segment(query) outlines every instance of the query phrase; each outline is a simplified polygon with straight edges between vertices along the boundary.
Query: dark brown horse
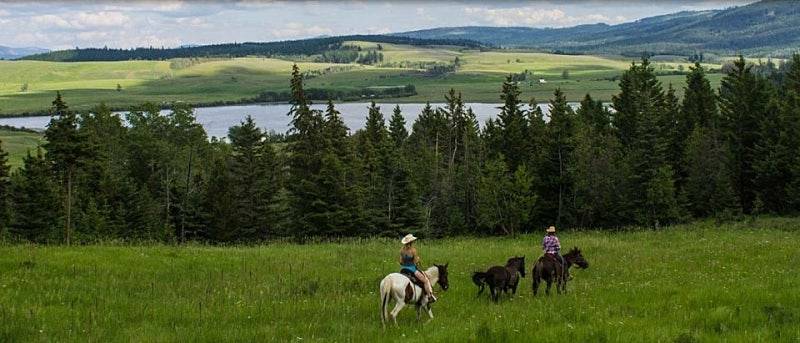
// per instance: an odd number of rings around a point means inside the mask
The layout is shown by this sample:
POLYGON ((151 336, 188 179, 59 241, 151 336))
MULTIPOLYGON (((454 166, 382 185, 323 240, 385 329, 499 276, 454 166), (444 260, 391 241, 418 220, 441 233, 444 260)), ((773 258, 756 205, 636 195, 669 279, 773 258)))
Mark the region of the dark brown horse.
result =
POLYGON ((533 285, 533 290, 534 296, 537 295, 540 282, 543 280, 547 282, 546 293, 549 296, 552 284, 555 280, 558 293, 566 292, 567 277, 569 269, 572 265, 576 265, 582 269, 588 268, 589 265, 582 255, 581 250, 576 247, 563 256, 566 266, 565 270, 554 255, 547 254, 539 258, 532 271, 533 285))
POLYGON ((492 299, 496 302, 498 301, 500 290, 507 294, 509 289, 512 289, 512 294, 516 294, 516 290, 519 283, 520 276, 525 278, 525 256, 509 258, 505 266, 494 266, 490 268, 485 272, 477 272, 473 273, 472 280, 479 288, 478 297, 485 290, 485 284, 489 286, 492 299))

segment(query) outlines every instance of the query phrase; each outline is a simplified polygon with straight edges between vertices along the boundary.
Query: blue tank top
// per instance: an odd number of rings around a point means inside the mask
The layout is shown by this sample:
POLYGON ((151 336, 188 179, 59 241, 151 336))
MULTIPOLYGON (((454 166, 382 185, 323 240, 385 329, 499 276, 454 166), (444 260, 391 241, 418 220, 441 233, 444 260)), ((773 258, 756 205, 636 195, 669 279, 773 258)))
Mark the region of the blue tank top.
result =
POLYGON ((404 269, 408 270, 414 273, 417 271, 416 265, 414 263, 414 257, 415 256, 402 254, 401 256, 402 260, 401 266, 401 270, 404 269))

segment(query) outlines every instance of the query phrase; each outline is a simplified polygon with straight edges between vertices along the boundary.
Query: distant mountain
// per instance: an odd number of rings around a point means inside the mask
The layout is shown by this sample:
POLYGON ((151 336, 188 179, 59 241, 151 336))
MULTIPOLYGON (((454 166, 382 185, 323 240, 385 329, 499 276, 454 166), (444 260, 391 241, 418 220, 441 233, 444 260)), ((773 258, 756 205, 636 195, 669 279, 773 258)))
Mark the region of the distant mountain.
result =
POLYGON ((472 48, 483 48, 485 44, 466 39, 421 39, 399 36, 377 35, 351 35, 343 36, 272 42, 253 42, 190 46, 184 46, 177 48, 146 48, 124 49, 95 48, 75 49, 50 52, 26 56, 21 59, 28 60, 63 61, 109 61, 132 60, 162 60, 174 58, 201 57, 232 57, 255 56, 284 56, 321 54, 332 49, 338 49, 345 41, 362 41, 426 46, 435 45, 451 45, 472 48))
POLYGON ((0 58, 5 59, 14 59, 19 58, 30 55, 48 52, 49 50, 41 48, 31 47, 15 48, 3 46, 0 46, 0 58))
POLYGON ((615 25, 599 24, 560 28, 494 27, 461 27, 439 28, 399 33, 393 35, 423 39, 468 39, 505 47, 523 47, 570 53, 607 53, 633 55, 640 55, 644 53, 690 55, 699 52, 707 53, 785 56, 800 50, 800 1, 765 0, 743 6, 718 10, 698 11, 687 11, 641 19, 637 21, 615 25))

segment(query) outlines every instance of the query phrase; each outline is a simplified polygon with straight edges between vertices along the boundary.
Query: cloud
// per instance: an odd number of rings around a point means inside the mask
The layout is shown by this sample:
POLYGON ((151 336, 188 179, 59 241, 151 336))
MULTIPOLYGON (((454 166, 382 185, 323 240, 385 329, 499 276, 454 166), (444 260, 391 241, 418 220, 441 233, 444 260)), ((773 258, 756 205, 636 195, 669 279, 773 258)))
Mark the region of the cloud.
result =
POLYGON ((202 18, 196 17, 182 17, 175 19, 175 23, 183 27, 204 28, 209 28, 213 26, 206 20, 202 18))
POLYGON ((6 16, 10 15, 10 12, 6 10, 0 9, 0 17, 6 16))
POLYGON ((478 20, 498 26, 569 26, 584 23, 593 23, 602 22, 611 24, 622 22, 626 19, 620 15, 612 18, 602 14, 570 15, 560 9, 542 9, 526 6, 527 7, 504 8, 468 7, 463 9, 465 14, 478 20))
POLYGON ((323 27, 317 25, 309 26, 296 22, 292 22, 281 28, 271 30, 272 36, 279 39, 285 39, 298 38, 312 36, 329 35, 333 34, 333 30, 329 28, 323 27))
POLYGON ((102 12, 75 12, 59 15, 47 14, 30 17, 31 22, 39 27, 48 28, 56 28, 82 30, 91 28, 118 27, 124 26, 130 22, 130 18, 126 15, 120 12, 100 11, 102 12))

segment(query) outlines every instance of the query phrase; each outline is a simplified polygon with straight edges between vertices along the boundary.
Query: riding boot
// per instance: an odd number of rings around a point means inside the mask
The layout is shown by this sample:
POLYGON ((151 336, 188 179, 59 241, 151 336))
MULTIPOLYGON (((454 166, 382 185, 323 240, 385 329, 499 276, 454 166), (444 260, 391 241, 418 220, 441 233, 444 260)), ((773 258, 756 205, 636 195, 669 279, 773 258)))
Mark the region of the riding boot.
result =
POLYGON ((428 298, 428 303, 430 303, 431 304, 436 302, 438 300, 437 299, 433 293, 432 287, 431 286, 429 282, 426 282, 425 285, 425 291, 428 298))

